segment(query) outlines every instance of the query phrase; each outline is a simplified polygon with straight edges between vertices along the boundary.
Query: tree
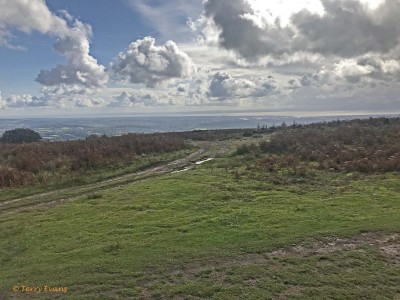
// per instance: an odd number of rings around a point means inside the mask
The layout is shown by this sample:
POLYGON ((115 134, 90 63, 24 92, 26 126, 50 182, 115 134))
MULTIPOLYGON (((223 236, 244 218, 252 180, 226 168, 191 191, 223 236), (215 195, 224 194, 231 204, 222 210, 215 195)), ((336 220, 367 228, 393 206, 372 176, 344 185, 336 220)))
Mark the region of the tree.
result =
POLYGON ((41 140, 42 139, 39 133, 36 132, 30 129, 20 128, 16 128, 18 129, 9 130, 4 132, 3 136, 0 138, 0 142, 7 143, 28 143, 37 142, 41 140))

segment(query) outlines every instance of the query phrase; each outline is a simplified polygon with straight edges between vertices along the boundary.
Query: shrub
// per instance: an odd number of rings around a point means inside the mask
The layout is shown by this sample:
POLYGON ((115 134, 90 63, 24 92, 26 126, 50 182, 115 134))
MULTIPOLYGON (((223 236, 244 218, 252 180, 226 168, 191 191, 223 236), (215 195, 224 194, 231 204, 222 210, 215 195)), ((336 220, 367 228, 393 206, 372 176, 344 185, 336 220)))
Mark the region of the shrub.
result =
POLYGON ((0 142, 7 143, 28 143, 37 142, 41 140, 42 139, 39 133, 36 132, 30 129, 20 128, 16 129, 15 129, 4 132, 3 136, 0 138, 0 142))
POLYGON ((316 162, 324 169, 349 172, 356 171, 364 173, 368 173, 394 171, 400 171, 400 155, 399 151, 400 147, 400 118, 376 118, 376 119, 337 121, 326 123, 319 123, 306 125, 296 128, 290 128, 282 129, 272 135, 270 141, 264 141, 259 144, 259 148, 262 152, 270 154, 281 154, 287 156, 289 153, 304 162, 316 162))
POLYGON ((245 137, 252 137, 253 136, 253 132, 248 130, 244 132, 243 135, 245 137))

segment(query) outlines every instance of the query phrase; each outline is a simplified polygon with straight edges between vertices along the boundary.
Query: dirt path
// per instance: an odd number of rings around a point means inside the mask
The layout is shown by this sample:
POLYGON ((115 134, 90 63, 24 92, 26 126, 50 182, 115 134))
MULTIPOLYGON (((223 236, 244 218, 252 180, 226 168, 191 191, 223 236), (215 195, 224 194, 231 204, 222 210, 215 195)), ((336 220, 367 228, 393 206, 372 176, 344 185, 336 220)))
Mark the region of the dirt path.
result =
POLYGON ((207 261, 195 261, 185 266, 180 266, 178 270, 170 270, 170 273, 181 272, 187 274, 189 277, 194 274, 205 270, 211 267, 215 269, 236 266, 244 266, 256 264, 267 264, 275 258, 288 258, 292 257, 299 258, 304 258, 313 255, 321 255, 339 251, 350 251, 360 249, 363 247, 368 246, 375 248, 391 263, 396 265, 400 265, 400 233, 396 233, 389 235, 382 233, 363 233, 359 235, 347 238, 329 237, 317 240, 313 243, 294 245, 278 249, 272 252, 260 253, 247 253, 233 257, 213 261, 208 258, 207 261))
POLYGON ((77 187, 71 187, 11 200, 1 203, 0 204, 0 215, 35 209, 50 207, 60 204, 78 199, 85 195, 89 195, 97 193, 119 186, 135 182, 139 182, 147 179, 153 177, 175 172, 181 170, 187 170, 192 168, 200 161, 211 158, 207 157, 208 145, 204 144, 199 150, 183 158, 155 167, 150 168, 139 172, 131 173, 98 182, 77 187))
POLYGON ((356 236, 346 238, 328 237, 317 240, 313 243, 294 245, 278 249, 274 251, 262 253, 245 253, 234 257, 213 259, 207 258, 207 260, 203 259, 173 268, 165 271, 174 276, 179 275, 179 280, 185 279, 188 280, 195 280, 199 274, 211 269, 215 274, 216 278, 223 276, 223 272, 233 267, 241 266, 260 265, 270 266, 275 264, 277 258, 295 258, 302 259, 314 255, 322 255, 332 253, 338 251, 342 252, 355 251, 365 251, 365 247, 370 247, 377 250, 387 259, 388 263, 396 265, 400 265, 400 233, 389 234, 381 233, 363 233, 356 236))

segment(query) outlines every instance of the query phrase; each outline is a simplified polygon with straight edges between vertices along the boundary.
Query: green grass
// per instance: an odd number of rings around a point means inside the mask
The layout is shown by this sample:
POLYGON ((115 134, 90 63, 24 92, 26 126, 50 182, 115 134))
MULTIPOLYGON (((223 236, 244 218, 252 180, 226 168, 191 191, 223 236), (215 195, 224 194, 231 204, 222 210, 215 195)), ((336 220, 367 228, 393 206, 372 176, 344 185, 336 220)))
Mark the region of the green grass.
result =
POLYGON ((289 183, 282 185, 263 180, 255 174, 242 174, 239 179, 233 171, 242 167, 247 157, 220 158, 189 171, 151 179, 101 192, 101 197, 82 196, 80 200, 51 208, 3 215, 0 226, 0 290, 6 299, 13 297, 12 289, 13 285, 48 286, 64 286, 69 288, 68 293, 59 297, 75 299, 153 298, 258 299, 309 299, 392 299, 400 295, 400 273, 399 264, 394 263, 374 245, 361 243, 350 249, 310 255, 288 254, 277 256, 270 255, 273 251, 301 244, 311 248, 315 241, 333 237, 355 237, 364 232, 373 232, 384 236, 400 231, 400 203, 399 174, 376 175, 354 180, 345 175, 321 172, 313 182, 289 183), (336 185, 327 186, 324 182, 336 182, 336 185))

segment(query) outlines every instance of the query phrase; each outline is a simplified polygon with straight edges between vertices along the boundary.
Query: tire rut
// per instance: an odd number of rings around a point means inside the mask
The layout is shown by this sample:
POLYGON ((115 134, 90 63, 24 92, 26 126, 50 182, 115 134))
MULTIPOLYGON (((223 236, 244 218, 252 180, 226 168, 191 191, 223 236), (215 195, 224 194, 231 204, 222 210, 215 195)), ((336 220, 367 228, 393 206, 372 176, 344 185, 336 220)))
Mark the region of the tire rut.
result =
POLYGON ((167 174, 183 168, 193 168, 195 161, 203 158, 209 147, 203 147, 187 156, 159 166, 154 167, 141 171, 127 174, 102 181, 78 187, 71 187, 15 199, 0 203, 0 215, 4 215, 24 211, 52 207, 56 205, 71 201, 77 200, 86 194, 100 192, 123 185, 141 182, 150 178, 167 174))

